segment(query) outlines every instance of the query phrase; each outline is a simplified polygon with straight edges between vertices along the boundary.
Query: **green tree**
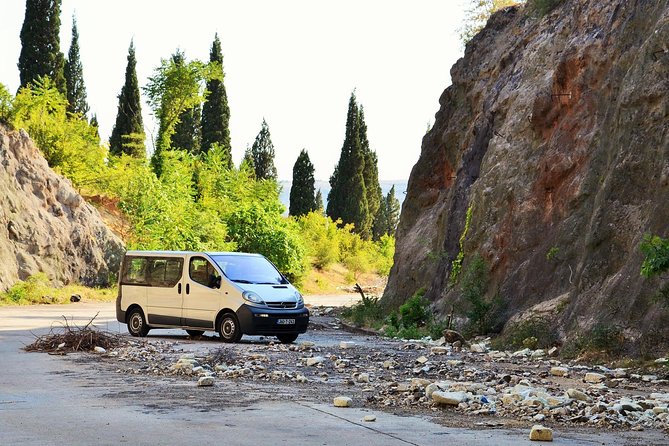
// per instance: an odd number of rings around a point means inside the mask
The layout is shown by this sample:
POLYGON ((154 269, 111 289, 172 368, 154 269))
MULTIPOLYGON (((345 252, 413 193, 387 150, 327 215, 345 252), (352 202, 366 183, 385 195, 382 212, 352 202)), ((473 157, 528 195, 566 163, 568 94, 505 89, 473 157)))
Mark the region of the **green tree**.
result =
POLYGON ((197 60, 180 62, 180 54, 178 50, 173 58, 161 60, 161 65, 154 70, 154 75, 150 77, 148 83, 143 89, 147 96, 149 104, 159 122, 159 129, 154 152, 151 162, 156 173, 160 176, 162 167, 162 152, 172 148, 172 138, 184 112, 192 109, 202 103, 205 98, 204 82, 220 76, 212 67, 197 60))
POLYGON ((314 185, 315 181, 314 176, 314 167, 307 152, 304 148, 300 153, 293 167, 293 176, 290 194, 289 214, 296 217, 304 215, 317 209, 314 193, 315 189, 314 185))
POLYGON ((20 38, 22 46, 18 64, 21 87, 25 87, 42 77, 49 77, 60 92, 66 95, 66 86, 64 74, 64 56, 60 51, 59 33, 60 29, 60 12, 61 0, 26 0, 25 17, 20 34, 20 38))
POLYGON ((462 43, 465 44, 471 40, 474 36, 484 28, 489 17, 495 12, 503 8, 522 2, 524 0, 469 0, 470 6, 465 12, 465 22, 463 27, 459 30, 462 43))
POLYGON ((376 153, 370 149, 369 142, 367 136, 367 126, 365 122, 363 108, 361 105, 359 113, 359 138, 364 158, 363 176, 365 184, 365 188, 368 208, 369 222, 370 227, 366 227, 364 233, 367 239, 371 233, 373 237, 373 223, 377 216, 383 200, 383 195, 378 178, 378 159, 376 153))
POLYGON ((361 130, 361 125, 364 121, 361 116, 356 100, 355 93, 352 93, 349 103, 346 126, 345 139, 342 148, 339 161, 330 180, 331 189, 328 195, 327 214, 333 221, 340 220, 345 224, 350 223, 354 225, 354 231, 365 239, 370 239, 372 235, 371 229, 373 220, 373 216, 369 213, 368 196, 365 183, 365 161, 368 156, 361 141, 361 136, 366 137, 366 131, 361 130))
MULTIPOLYGON (((192 107, 185 110, 180 114, 174 127, 174 133, 171 139, 171 147, 175 149, 182 149, 192 154, 196 154, 200 152, 201 140, 201 104, 196 102, 192 107)), ((173 62, 180 67, 184 65, 185 59, 183 52, 177 51, 172 57, 173 62)))
POLYGON ((240 164, 240 170, 248 171, 252 178, 255 179, 255 168, 254 164, 253 155, 250 147, 248 145, 245 151, 244 156, 240 164))
POLYGON ((0 83, 0 122, 7 123, 9 122, 11 115, 13 98, 6 86, 0 83))
POLYGON ((275 152, 268 126, 264 118, 259 132, 251 148, 251 152, 256 179, 261 180, 277 180, 277 171, 274 162, 275 152))
POLYGON ((374 223, 374 239, 379 240, 384 235, 388 235, 393 236, 396 230, 399 221, 400 205, 398 200, 395 195, 395 186, 393 185, 387 195, 382 201, 374 223))
POLYGON ((669 240, 656 235, 650 235, 646 234, 643 238, 640 248, 645 257, 641 268, 641 273, 644 277, 648 278, 659 275, 669 270, 669 240))
POLYGON ((72 32, 72 38, 67 60, 65 64, 64 73, 65 77, 68 103, 68 112, 79 115, 85 119, 88 112, 89 108, 83 74, 83 67, 80 59, 79 38, 76 19, 73 15, 72 32))
POLYGON ((217 143, 228 151, 228 155, 224 161, 228 168, 232 168, 231 146, 229 125, 230 111, 228 104, 226 89, 223 81, 224 77, 223 66, 223 57, 221 47, 221 43, 216 33, 210 52, 210 62, 212 69, 217 71, 221 79, 212 79, 207 82, 206 88, 208 94, 202 108, 202 143, 201 150, 205 152, 211 148, 212 144, 217 143))
POLYGON ((136 72, 136 60, 134 43, 131 41, 128 52, 126 69, 125 74, 125 82, 118 99, 118 107, 116 121, 111 134, 109 142, 111 154, 119 156, 124 153, 135 157, 146 158, 146 149, 144 143, 145 136, 141 111, 141 100, 136 72))
POLYGON ((99 141, 100 138, 99 131, 99 124, 97 116, 97 114, 93 114, 89 122, 90 126, 95 130, 95 133, 99 141))
POLYGON ((323 212, 324 210, 324 206, 322 193, 320 189, 317 190, 315 197, 315 202, 316 210, 323 212))

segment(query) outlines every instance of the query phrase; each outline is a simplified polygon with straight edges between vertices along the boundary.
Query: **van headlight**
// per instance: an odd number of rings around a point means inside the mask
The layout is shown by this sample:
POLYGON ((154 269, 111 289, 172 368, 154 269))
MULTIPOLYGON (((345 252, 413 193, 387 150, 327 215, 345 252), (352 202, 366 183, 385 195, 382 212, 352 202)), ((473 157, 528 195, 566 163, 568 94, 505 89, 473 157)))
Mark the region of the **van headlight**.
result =
POLYGON ((295 291, 296 305, 297 308, 304 306, 304 302, 303 297, 298 291, 295 291))
POLYGON ((256 293, 251 291, 244 291, 242 294, 243 299, 250 303, 257 305, 265 305, 265 303, 261 297, 256 293))

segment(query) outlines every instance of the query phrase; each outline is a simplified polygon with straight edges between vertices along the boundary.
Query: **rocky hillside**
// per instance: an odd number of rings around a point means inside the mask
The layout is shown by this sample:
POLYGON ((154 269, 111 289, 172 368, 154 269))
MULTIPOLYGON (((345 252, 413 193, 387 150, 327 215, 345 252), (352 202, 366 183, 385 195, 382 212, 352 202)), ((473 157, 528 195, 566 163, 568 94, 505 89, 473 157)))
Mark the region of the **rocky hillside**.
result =
POLYGON ((57 285, 76 281, 89 285, 103 285, 109 283, 110 273, 116 274, 124 248, 122 242, 103 223, 97 210, 84 201, 68 180, 52 171, 25 131, 12 131, 0 123, 0 188, 3 198, 0 202, 0 290, 5 290, 18 280, 23 279, 38 272, 45 272, 57 285))
POLYGON ((494 14, 483 31, 467 45, 465 55, 451 69, 452 85, 443 92, 434 126, 423 139, 421 156, 412 171, 398 229, 395 262, 382 303, 394 307, 423 286, 438 312, 447 313, 462 293, 449 279, 459 252, 464 253, 463 272, 478 252, 490 271, 488 298, 499 296, 505 305, 498 316, 500 324, 531 308, 540 309, 566 335, 589 328, 595 323, 618 324, 626 329, 625 339, 669 344, 669 310, 650 299, 660 284, 640 277, 642 255, 638 247, 645 232, 669 237, 669 0, 566 0, 542 18, 532 14, 524 7, 511 7, 494 14), (468 209, 472 217, 466 226, 468 209))

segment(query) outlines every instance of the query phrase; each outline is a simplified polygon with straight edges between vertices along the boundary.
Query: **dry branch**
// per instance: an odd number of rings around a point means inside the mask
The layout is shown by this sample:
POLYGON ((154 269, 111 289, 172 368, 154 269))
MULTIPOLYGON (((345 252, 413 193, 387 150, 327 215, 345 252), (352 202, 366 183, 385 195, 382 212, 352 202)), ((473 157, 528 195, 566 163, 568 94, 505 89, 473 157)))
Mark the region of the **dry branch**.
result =
POLYGON ((35 342, 24 347, 24 351, 33 352, 64 353, 69 352, 86 351, 90 351, 97 347, 101 347, 107 349, 118 347, 128 343, 121 335, 97 329, 93 324, 98 312, 85 326, 80 327, 70 321, 64 316, 62 325, 58 327, 52 327, 48 334, 39 336, 35 335, 35 342))

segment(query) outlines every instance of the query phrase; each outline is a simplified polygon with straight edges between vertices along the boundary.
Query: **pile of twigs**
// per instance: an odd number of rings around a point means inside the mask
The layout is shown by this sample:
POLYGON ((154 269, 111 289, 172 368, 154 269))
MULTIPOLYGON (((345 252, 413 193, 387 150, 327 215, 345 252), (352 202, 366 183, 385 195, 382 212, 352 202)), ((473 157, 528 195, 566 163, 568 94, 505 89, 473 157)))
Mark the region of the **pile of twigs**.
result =
POLYGON ((52 327, 48 334, 39 336, 35 335, 36 339, 33 343, 24 347, 24 350, 30 352, 46 352, 52 354, 64 354, 68 352, 89 351, 94 350, 95 347, 101 347, 107 349, 114 348, 126 343, 120 335, 113 333, 103 331, 96 328, 92 324, 98 314, 96 314, 87 324, 82 327, 77 326, 69 321, 63 316, 64 321, 60 326, 52 327))

